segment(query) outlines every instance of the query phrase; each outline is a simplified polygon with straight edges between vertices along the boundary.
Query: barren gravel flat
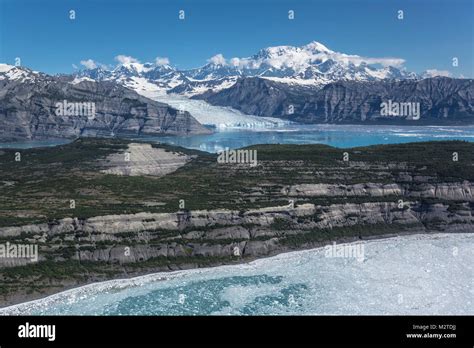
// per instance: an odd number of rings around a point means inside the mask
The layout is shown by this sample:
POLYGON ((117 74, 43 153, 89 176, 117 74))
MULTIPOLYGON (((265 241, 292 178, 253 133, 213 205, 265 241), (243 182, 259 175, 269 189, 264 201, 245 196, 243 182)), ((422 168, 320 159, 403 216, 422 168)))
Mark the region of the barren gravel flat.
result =
POLYGON ((109 155, 106 160, 108 168, 103 170, 102 173, 125 176, 139 176, 143 175, 162 176, 173 172, 191 160, 191 156, 170 152, 160 148, 153 148, 150 144, 130 143, 126 152, 109 155))

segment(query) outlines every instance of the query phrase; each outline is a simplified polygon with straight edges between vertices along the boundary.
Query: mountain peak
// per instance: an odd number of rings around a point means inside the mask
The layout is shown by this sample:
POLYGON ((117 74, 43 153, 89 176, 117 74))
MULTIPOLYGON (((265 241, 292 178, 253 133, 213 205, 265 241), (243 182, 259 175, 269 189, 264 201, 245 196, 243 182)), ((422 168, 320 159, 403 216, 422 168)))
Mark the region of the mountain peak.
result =
POLYGON ((2 63, 0 63, 0 73, 8 72, 9 71, 14 68, 16 67, 14 66, 2 63))
POLYGON ((20 81, 34 80, 35 77, 41 73, 37 72, 25 67, 9 65, 9 64, 0 63, 0 80, 6 79, 13 80, 22 80, 20 81))
POLYGON ((313 41, 308 44, 302 47, 312 51, 323 52, 328 53, 332 53, 333 51, 328 48, 324 45, 319 42, 315 41, 313 41))
POLYGON ((122 71, 126 70, 131 72, 133 73, 140 74, 148 71, 152 69, 148 64, 144 64, 136 62, 123 62, 125 63, 121 63, 112 71, 116 72, 117 71, 122 71))
POLYGON ((189 95, 202 93, 211 89, 226 88, 239 77, 260 77, 275 80, 284 83, 297 84, 319 88, 329 83, 337 81, 373 81, 389 79, 398 80, 420 78, 417 74, 408 72, 402 66, 405 60, 397 58, 373 58, 333 51, 318 41, 312 41, 302 46, 292 46, 288 45, 274 46, 260 49, 256 54, 246 57, 227 59, 221 54, 217 54, 209 58, 206 64, 198 68, 186 70, 180 70, 170 66, 168 58, 157 58, 156 63, 142 63, 132 57, 121 55, 116 59, 120 64, 112 71, 99 74, 92 73, 83 75, 93 78, 111 79, 116 80, 124 84, 130 83, 138 89, 143 89, 143 83, 150 83, 162 90, 186 91, 189 95), (183 85, 178 89, 174 88, 183 85))

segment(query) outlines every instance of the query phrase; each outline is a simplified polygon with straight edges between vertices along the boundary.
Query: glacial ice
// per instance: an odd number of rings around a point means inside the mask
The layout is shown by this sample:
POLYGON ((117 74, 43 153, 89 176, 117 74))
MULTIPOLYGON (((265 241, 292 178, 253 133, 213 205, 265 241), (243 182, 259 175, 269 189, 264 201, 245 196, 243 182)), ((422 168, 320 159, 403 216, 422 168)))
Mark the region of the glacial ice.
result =
POLYGON ((267 117, 263 117, 244 114, 237 110, 227 107, 214 106, 204 101, 191 99, 177 95, 163 95, 161 96, 156 96, 155 100, 165 103, 179 110, 187 111, 203 125, 211 125, 220 128, 258 128, 275 127, 289 124, 289 122, 277 118, 267 117))
POLYGON ((214 106, 202 100, 196 100, 175 94, 166 94, 165 90, 145 81, 141 81, 135 80, 136 84, 128 87, 133 88, 136 92, 150 99, 167 104, 179 110, 187 111, 203 125, 211 125, 217 128, 256 128, 275 127, 289 124, 289 122, 278 118, 256 116, 252 115, 247 115, 239 111, 229 107, 214 106))

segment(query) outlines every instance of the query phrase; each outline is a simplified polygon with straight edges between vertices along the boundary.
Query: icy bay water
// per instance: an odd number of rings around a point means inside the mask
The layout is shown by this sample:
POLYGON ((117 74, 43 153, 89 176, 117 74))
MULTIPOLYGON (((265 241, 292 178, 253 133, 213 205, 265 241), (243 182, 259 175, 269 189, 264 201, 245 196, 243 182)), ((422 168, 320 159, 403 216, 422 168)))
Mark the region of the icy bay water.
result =
POLYGON ((146 138, 171 144, 209 152, 218 152, 228 148, 234 149, 257 144, 325 144, 342 148, 383 144, 403 143, 436 140, 459 140, 474 141, 474 126, 464 126, 460 127, 448 126, 392 126, 370 125, 286 125, 273 128, 262 128, 240 129, 233 128, 221 129, 213 134, 182 137, 156 137, 146 138))
POLYGON ((15 142, 8 142, 0 143, 0 148, 10 148, 19 149, 34 148, 54 146, 66 144, 70 142, 69 140, 61 139, 59 140, 27 140, 15 142))
MULTIPOLYGON (((474 141, 474 126, 464 126, 460 127, 448 126, 391 126, 369 125, 281 125, 277 127, 233 128, 221 128, 209 135, 153 137, 147 136, 135 138, 133 139, 157 141, 210 152, 218 152, 228 148, 234 149, 257 144, 315 144, 320 143, 343 148, 359 146, 366 146, 380 144, 405 143, 419 141, 442 140, 459 140, 474 141)), ((69 142, 65 140, 46 140, 44 141, 29 141, 9 143, 0 143, 0 148, 27 148, 59 145, 69 142)))
POLYGON ((325 248, 287 253, 245 264, 156 274, 125 280, 118 280, 94 284, 71 290, 39 300, 0 310, 0 314, 63 315, 246 315, 323 314, 333 315, 344 314, 474 314, 474 234, 437 234, 433 235, 415 235, 363 242, 364 259, 327 257, 325 248))

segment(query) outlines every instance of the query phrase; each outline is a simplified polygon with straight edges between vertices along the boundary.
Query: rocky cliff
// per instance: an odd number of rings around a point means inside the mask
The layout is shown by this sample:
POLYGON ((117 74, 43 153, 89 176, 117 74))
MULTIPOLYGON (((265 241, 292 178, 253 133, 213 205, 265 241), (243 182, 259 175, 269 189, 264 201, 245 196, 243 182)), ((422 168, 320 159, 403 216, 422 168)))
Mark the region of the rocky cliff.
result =
MULTIPOLYGON (((385 202, 334 204, 325 206, 306 203, 294 207, 282 206, 254 209, 244 212, 225 210, 183 211, 175 213, 144 213, 121 215, 100 216, 87 219, 69 218, 61 219, 52 224, 39 224, 0 228, 0 235, 4 237, 17 238, 22 237, 24 242, 45 244, 39 259, 44 261, 53 257, 60 261, 68 250, 65 245, 74 245, 73 251, 70 255, 71 260, 131 263, 141 262, 158 257, 172 258, 179 257, 255 257, 268 255, 290 249, 286 242, 294 238, 303 237, 300 247, 321 244, 325 238, 321 235, 311 241, 314 235, 335 231, 363 226, 375 235, 382 235, 386 225, 392 225, 390 232, 397 233, 413 231, 418 233, 439 230, 446 232, 472 232, 472 222, 474 218, 472 208, 474 199, 458 205, 452 210, 449 203, 424 204, 411 200, 404 202, 401 208, 397 202, 385 202), (304 237, 309 237, 305 244, 304 237)), ((11 266, 29 263, 24 260, 0 259, 0 265, 11 266)), ((364 235, 362 228, 359 233, 346 233, 346 238, 359 238, 364 235)), ((452 199, 464 198, 460 196, 452 199)))
POLYGON ((397 123, 410 125, 454 123, 463 124, 474 124, 474 79, 457 79, 440 77, 417 80, 360 82, 354 81, 342 81, 331 83, 319 89, 297 85, 290 85, 260 78, 242 78, 233 86, 215 93, 209 92, 196 97, 207 101, 214 105, 229 106, 248 114, 279 117, 298 122, 309 123, 397 123), (419 103, 419 115, 408 115, 401 112, 384 113, 382 102, 393 105, 400 103, 419 103))
POLYGON ((18 67, 9 67, 6 72, 4 68, 0 76, 0 139, 4 141, 22 139, 63 138, 74 138, 80 136, 108 136, 121 135, 164 134, 175 135, 209 133, 206 129, 187 112, 180 112, 165 104, 153 101, 113 82, 97 82, 84 79, 73 79, 69 77, 55 77, 18 67), (58 104, 67 106, 58 113, 58 104), (68 109, 70 105, 82 107, 72 107, 68 109))

